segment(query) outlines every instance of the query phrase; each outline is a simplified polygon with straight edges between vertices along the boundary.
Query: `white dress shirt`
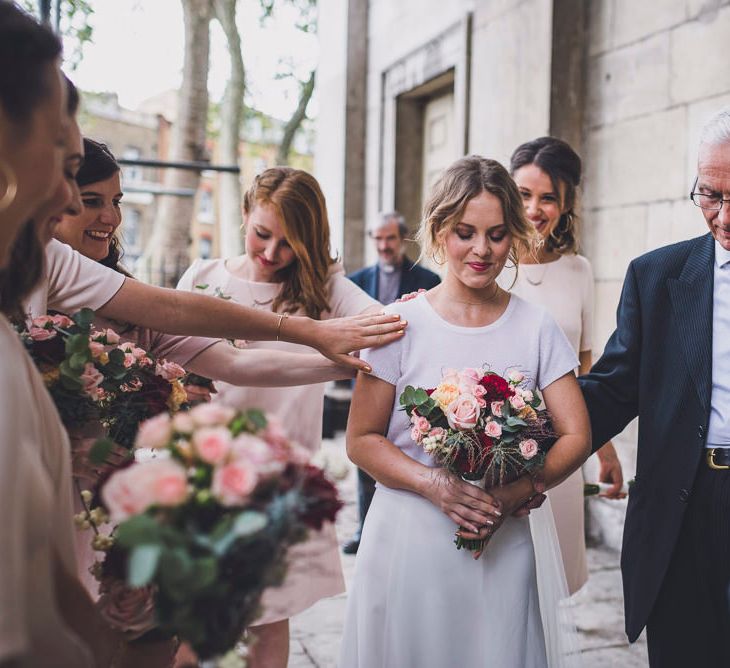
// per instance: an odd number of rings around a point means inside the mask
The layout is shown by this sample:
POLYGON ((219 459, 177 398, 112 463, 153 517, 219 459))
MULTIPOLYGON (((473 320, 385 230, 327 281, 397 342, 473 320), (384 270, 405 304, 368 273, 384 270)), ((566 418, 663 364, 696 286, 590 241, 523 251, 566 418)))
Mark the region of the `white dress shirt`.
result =
POLYGON ((712 340, 712 386, 710 404, 710 415, 707 438, 707 447, 730 447, 730 251, 725 249, 715 240, 715 259, 714 274, 712 340))

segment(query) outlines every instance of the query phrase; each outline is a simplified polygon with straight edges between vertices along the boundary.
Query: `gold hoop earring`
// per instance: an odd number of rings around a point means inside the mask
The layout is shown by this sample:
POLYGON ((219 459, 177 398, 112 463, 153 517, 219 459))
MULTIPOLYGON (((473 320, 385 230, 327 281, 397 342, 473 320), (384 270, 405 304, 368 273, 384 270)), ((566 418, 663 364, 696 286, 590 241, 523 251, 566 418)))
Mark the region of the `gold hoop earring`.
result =
POLYGON ((6 186, 4 194, 0 198, 0 212, 3 212, 9 208, 13 203, 17 194, 18 184, 16 176, 11 167, 4 161, 0 160, 0 173, 4 178, 6 182, 6 186))

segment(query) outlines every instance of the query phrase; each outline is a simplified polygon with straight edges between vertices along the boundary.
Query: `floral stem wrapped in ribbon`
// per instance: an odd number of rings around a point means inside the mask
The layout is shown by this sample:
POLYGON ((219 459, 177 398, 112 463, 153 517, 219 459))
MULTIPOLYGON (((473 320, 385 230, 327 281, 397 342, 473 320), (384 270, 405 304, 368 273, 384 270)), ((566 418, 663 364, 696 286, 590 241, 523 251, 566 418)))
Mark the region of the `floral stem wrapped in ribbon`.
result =
MULTIPOLYGON (((535 392, 524 388, 527 379, 519 370, 508 373, 506 378, 490 371, 468 368, 461 370, 446 369, 438 386, 428 389, 406 386, 400 397, 400 404, 410 418, 412 439, 439 464, 466 480, 486 489, 507 484, 526 474, 534 475, 543 467, 545 455, 556 439, 547 412, 538 410, 542 400, 535 392)), ((456 547, 481 552, 486 542, 482 540, 466 540, 457 535, 456 547)))

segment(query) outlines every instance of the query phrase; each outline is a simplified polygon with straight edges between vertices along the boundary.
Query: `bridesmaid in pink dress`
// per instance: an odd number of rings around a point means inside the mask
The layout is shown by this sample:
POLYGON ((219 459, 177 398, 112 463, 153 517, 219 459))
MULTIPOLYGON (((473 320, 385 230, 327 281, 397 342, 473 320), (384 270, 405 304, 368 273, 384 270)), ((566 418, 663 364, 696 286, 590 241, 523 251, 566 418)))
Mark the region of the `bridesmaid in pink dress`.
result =
MULTIPOLYGON (((191 291, 202 285, 207 294, 222 293, 239 303, 285 316, 302 313, 321 320, 362 313, 381 306, 346 278, 341 265, 332 259, 326 205, 318 182, 304 171, 278 166, 259 174, 244 197, 245 254, 233 259, 197 260, 181 278, 178 288, 191 291)), ((289 618, 308 608, 320 599, 342 593, 344 585, 334 527, 330 525, 291 550, 285 584, 265 592, 262 613, 253 631, 251 667, 286 668, 289 647, 289 618)), ((320 448, 324 385, 272 389, 253 389, 221 383, 215 400, 240 409, 257 406, 276 416, 290 436, 313 453, 320 448)), ((305 352, 307 348, 278 340, 272 343, 251 343, 250 348, 265 348, 281 354, 288 352, 305 352)))
MULTIPOLYGON (((240 350, 219 339, 175 336, 98 317, 94 325, 100 329, 110 327, 119 333, 123 341, 130 341, 160 358, 166 358, 198 373, 216 379, 222 378, 233 385, 268 386, 314 383, 351 377, 353 373, 316 353, 280 352, 265 350, 240 350)), ((120 205, 123 194, 118 163, 106 146, 84 137, 84 163, 75 178, 80 190, 81 207, 77 214, 66 212, 54 229, 55 237, 89 258, 126 276, 131 277, 120 265, 122 250, 118 235, 122 219, 120 205)), ((88 570, 100 556, 91 549, 89 532, 78 531, 76 545, 80 577, 94 598, 98 597, 98 583, 88 570)), ((90 472, 84 464, 85 446, 92 444, 100 434, 101 425, 86 425, 79 435, 88 434, 89 438, 72 439, 72 447, 76 446, 74 462, 79 463, 73 471, 83 478, 79 482, 84 488, 88 487, 90 472)), ((210 392, 198 386, 186 386, 189 395, 198 400, 210 400, 210 392)))
POLYGON ((102 624, 75 575, 68 440, 41 378, 8 321, 19 312, 23 298, 41 272, 42 253, 33 228, 27 224, 28 217, 63 209, 73 197, 72 175, 78 167, 80 148, 73 148, 74 139, 80 144, 78 129, 68 118, 66 89, 59 67, 60 41, 12 3, 0 0, 0 213, 0 393, 0 501, 5 509, 0 553, 0 664, 44 667, 109 665, 120 639, 102 624), (24 280, 17 281, 10 262, 22 263, 24 280))

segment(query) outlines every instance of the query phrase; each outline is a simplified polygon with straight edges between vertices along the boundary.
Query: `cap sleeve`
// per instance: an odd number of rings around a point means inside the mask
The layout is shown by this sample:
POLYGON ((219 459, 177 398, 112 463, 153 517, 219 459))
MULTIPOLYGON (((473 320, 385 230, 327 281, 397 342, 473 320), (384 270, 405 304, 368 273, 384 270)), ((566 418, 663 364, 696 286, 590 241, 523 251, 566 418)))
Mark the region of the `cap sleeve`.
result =
POLYGON ((98 309, 112 299, 122 286, 125 280, 125 276, 84 256, 65 244, 52 240, 48 245, 46 253, 48 292, 47 309, 69 313, 74 313, 83 308, 98 309))
MULTIPOLYGON (((378 348, 370 348, 361 352, 361 359, 368 363, 372 369, 371 375, 376 377, 390 384, 395 385, 402 375, 402 362, 404 349, 408 335, 407 333, 394 342, 378 348)), ((384 309, 388 313, 396 312, 393 308, 389 306, 384 309)))

